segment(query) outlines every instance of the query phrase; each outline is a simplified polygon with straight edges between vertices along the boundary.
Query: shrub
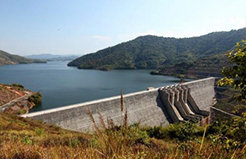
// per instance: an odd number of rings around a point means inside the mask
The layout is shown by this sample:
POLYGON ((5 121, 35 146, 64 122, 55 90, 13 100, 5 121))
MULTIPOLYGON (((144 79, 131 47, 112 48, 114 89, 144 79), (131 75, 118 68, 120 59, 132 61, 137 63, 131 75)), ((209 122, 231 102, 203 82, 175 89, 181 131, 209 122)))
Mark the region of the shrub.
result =
POLYGON ((42 99, 42 96, 40 92, 38 92, 34 94, 28 98, 28 101, 32 102, 36 104, 37 104, 41 103, 42 99))
POLYGON ((135 141, 135 143, 147 144, 146 145, 149 143, 149 136, 147 132, 148 131, 146 131, 143 129, 141 129, 139 124, 135 124, 127 128, 126 132, 124 132, 129 138, 129 140, 135 141))
POLYGON ((152 127, 148 127, 146 130, 146 131, 150 137, 153 137, 159 139, 163 139, 168 137, 168 134, 164 127, 160 126, 156 126, 152 127))
POLYGON ((237 105, 234 107, 234 111, 233 109, 231 113, 236 114, 234 115, 242 116, 243 113, 246 112, 246 105, 237 105))
POLYGON ((184 122, 186 123, 172 124, 171 124, 166 127, 159 126, 146 129, 146 132, 147 130, 149 136, 152 137, 159 139, 177 139, 181 141, 188 140, 190 140, 198 136, 202 136, 204 131, 202 127, 197 126, 197 125, 190 122, 184 122))
POLYGON ((24 86, 20 84, 16 83, 12 84, 13 87, 18 87, 22 89, 24 89, 24 86))
POLYGON ((246 137, 245 139, 246 133, 246 116, 242 116, 244 117, 235 117, 228 121, 217 121, 211 124, 208 128, 208 134, 214 135, 220 138, 221 139, 229 139, 242 143, 246 142, 246 137))
POLYGON ((22 141, 26 144, 29 145, 33 144, 32 143, 32 141, 29 136, 25 136, 22 141))
POLYGON ((38 136, 42 136, 44 133, 44 129, 40 128, 36 128, 35 131, 38 136))
POLYGON ((28 113, 27 112, 27 110, 26 109, 22 109, 18 111, 17 114, 20 115, 28 113))

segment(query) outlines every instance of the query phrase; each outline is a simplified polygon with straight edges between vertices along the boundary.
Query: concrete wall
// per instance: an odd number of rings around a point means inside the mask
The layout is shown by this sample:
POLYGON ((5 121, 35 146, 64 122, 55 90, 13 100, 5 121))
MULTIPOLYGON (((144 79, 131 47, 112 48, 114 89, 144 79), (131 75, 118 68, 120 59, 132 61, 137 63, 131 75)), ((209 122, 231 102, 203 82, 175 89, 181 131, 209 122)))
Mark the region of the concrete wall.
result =
MULTIPOLYGON (((29 117, 43 121, 49 124, 55 124, 63 128, 78 131, 89 131, 94 129, 94 126, 88 114, 87 108, 90 109, 97 124, 100 125, 99 117, 98 112, 102 115, 103 119, 111 118, 115 124, 122 124, 122 119, 121 104, 120 96, 119 96, 83 103, 42 111, 28 114, 22 117, 29 117)), ((161 100, 160 94, 158 88, 152 90, 133 93, 131 94, 124 95, 124 112, 127 108, 128 114, 128 123, 133 124, 139 122, 143 125, 147 125, 151 126, 158 125, 168 125, 171 121, 170 115, 167 112, 166 107, 161 100)), ((188 87, 190 92, 194 95, 194 100, 198 102, 201 110, 209 110, 209 107, 212 103, 212 97, 214 94, 214 78, 208 78, 206 79, 189 82, 182 84, 188 87), (205 100, 201 101, 198 100, 205 100)))
MULTIPOLYGON (((120 100, 120 96, 115 96, 117 97, 113 97, 95 101, 77 104, 69 106, 63 107, 58 108, 24 115, 24 117, 29 117, 43 121, 49 124, 55 124, 67 129, 78 131, 82 131, 93 130, 94 126, 88 114, 87 108, 91 109, 90 110, 99 126, 100 124, 98 112, 102 115, 105 120, 109 118, 113 119, 114 123, 118 124, 122 123, 122 116, 120 100)), ((128 114, 128 118, 129 124, 133 124, 139 122, 143 125, 168 125, 169 123, 168 119, 163 106, 159 99, 158 89, 153 89, 155 90, 145 91, 124 95, 124 113, 127 107, 128 114)))
POLYGON ((193 97, 193 99, 201 111, 202 110, 209 111, 210 107, 208 106, 212 106, 214 102, 215 93, 214 88, 215 78, 211 77, 212 78, 207 78, 194 81, 190 82, 188 82, 181 85, 186 86, 189 90, 189 94, 193 97))

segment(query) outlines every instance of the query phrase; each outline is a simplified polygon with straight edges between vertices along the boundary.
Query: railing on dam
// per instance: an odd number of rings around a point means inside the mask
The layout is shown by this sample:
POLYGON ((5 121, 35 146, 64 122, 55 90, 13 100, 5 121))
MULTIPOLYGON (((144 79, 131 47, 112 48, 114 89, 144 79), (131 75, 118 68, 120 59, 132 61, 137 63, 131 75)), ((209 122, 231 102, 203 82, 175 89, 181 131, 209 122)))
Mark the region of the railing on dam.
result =
MULTIPOLYGON (((142 125, 154 126, 155 125, 168 125, 169 123, 190 120, 197 121, 202 119, 209 114, 209 110, 213 103, 215 94, 214 89, 214 84, 215 78, 209 78, 198 80, 176 85, 148 90, 124 95, 123 97, 124 107, 124 112, 127 108, 128 116, 128 123, 133 124, 138 122, 142 125)), ((107 98, 99 100, 76 104, 48 110, 22 115, 24 117, 28 117, 43 121, 49 124, 55 124, 63 128, 78 131, 89 131, 94 129, 94 126, 88 114, 87 108, 91 111, 96 123, 100 123, 98 111, 106 121, 109 118, 113 120, 115 124, 122 124, 121 96, 114 96, 116 97, 107 98)))

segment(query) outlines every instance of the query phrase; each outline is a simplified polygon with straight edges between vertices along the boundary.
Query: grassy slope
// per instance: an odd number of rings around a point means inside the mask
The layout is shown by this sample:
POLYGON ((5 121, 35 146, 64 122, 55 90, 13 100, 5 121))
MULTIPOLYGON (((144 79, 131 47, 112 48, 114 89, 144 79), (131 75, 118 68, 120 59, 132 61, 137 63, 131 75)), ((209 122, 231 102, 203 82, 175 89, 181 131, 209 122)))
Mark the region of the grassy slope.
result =
POLYGON ((106 70, 115 69, 137 69, 135 68, 143 69, 148 68, 153 69, 178 64, 183 62, 188 63, 193 62, 201 58, 208 57, 212 55, 219 54, 226 52, 234 47, 236 43, 246 38, 246 28, 243 29, 235 30, 228 32, 214 32, 200 37, 184 38, 176 39, 178 38, 168 38, 153 36, 145 36, 139 37, 131 41, 119 44, 115 46, 104 49, 96 52, 97 53, 88 54, 76 59, 68 64, 70 66, 75 66, 80 68, 91 69, 102 69, 106 70))
MULTIPOLYGON (((12 115, 0 113, 0 158, 82 158, 172 158, 176 159, 185 158, 223 158, 232 158, 232 156, 243 159, 245 156, 245 148, 244 144, 239 144, 239 146, 227 145, 235 143, 230 141, 228 144, 224 144, 228 141, 215 135, 214 136, 215 143, 207 137, 202 141, 203 128, 191 124, 175 125, 170 125, 169 127, 165 128, 158 127, 141 129, 137 126, 133 126, 120 129, 119 127, 109 130, 96 131, 98 132, 91 134, 81 133, 65 130, 53 125, 47 125, 31 119, 26 119, 12 115)), ((210 127, 208 131, 214 131, 210 127)))
POLYGON ((0 65, 4 65, 19 64, 35 63, 43 63, 46 61, 38 60, 34 60, 22 57, 23 56, 13 55, 8 53, 4 51, 0 50, 0 65))

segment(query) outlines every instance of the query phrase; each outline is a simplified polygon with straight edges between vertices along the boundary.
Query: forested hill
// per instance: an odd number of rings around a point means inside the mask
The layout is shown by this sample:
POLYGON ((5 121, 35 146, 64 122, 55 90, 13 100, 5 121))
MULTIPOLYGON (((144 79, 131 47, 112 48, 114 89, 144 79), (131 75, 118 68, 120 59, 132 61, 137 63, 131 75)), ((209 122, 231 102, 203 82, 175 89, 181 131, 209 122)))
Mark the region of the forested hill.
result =
POLYGON ((1 50, 0 51, 0 65, 4 65, 19 64, 35 63, 44 63, 47 61, 37 60, 36 60, 25 58, 21 56, 17 55, 13 55, 1 50))
POLYGON ((141 36, 133 40, 111 47, 89 54, 82 56, 74 60, 67 65, 70 66, 75 66, 79 68, 90 69, 101 69, 105 70, 116 69, 151 69, 160 68, 164 66, 169 66, 183 62, 187 63, 195 61, 200 58, 209 57, 209 56, 226 52, 232 49, 235 45, 235 44, 243 39, 246 39, 246 28, 236 30, 232 30, 228 32, 213 32, 203 36, 187 38, 170 38, 147 35, 148 36, 141 36))
POLYGON ((164 75, 178 76, 182 77, 183 76, 189 78, 203 78, 212 76, 215 77, 221 77, 222 75, 222 68, 225 66, 229 66, 231 65, 228 60, 227 56, 224 54, 220 54, 216 55, 213 55, 209 57, 199 59, 196 61, 189 63, 181 62, 183 63, 176 64, 172 66, 164 66, 162 69, 158 70, 151 71, 151 74, 164 75))

